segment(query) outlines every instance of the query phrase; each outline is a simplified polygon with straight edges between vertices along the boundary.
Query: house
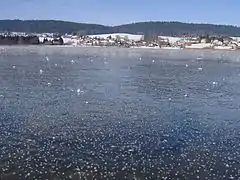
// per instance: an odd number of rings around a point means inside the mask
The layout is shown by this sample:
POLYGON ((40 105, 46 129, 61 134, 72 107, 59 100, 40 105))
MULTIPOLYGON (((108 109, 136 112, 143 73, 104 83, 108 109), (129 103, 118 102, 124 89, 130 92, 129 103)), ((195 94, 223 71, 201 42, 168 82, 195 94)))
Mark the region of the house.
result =
POLYGON ((63 45, 64 44, 63 39, 62 37, 58 37, 60 38, 55 38, 52 40, 52 44, 55 45, 63 45))

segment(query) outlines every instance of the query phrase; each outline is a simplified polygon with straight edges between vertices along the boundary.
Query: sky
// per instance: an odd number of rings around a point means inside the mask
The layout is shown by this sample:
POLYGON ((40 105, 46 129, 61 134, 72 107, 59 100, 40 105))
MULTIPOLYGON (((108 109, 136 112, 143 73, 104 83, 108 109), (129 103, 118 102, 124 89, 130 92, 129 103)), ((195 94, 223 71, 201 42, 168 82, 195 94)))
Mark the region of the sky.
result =
POLYGON ((51 19, 72 21, 76 22, 91 23, 109 25, 116 25, 144 21, 178 21, 185 22, 206 23, 235 25, 240 26, 240 0, 1 0, 0 7, 1 19, 19 19, 23 20, 34 19, 51 19))

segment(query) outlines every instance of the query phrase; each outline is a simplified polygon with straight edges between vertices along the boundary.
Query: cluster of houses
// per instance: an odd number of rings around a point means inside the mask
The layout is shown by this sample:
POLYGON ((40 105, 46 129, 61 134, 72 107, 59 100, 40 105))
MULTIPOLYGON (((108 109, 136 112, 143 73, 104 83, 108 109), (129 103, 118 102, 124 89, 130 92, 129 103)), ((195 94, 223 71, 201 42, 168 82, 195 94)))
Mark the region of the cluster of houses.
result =
POLYGON ((112 34, 93 35, 87 36, 74 36, 68 35, 62 36, 65 45, 84 46, 107 46, 130 47, 141 47, 164 48, 178 48, 178 49, 182 48, 205 49, 240 49, 240 37, 230 37, 210 36, 188 37, 178 37, 162 36, 158 36, 153 39, 148 39, 142 35, 136 35, 121 33, 116 33, 112 34))
POLYGON ((140 47, 163 48, 176 48, 178 49, 183 48, 206 49, 240 49, 240 37, 209 36, 187 37, 186 36, 182 37, 158 36, 150 37, 142 35, 136 35, 124 33, 102 34, 96 35, 82 36, 70 35, 66 34, 62 36, 53 33, 31 34, 24 33, 20 32, 12 32, 9 34, 0 34, 0 44, 32 44, 55 45, 60 45, 83 46, 107 46, 128 47, 136 48, 140 47))

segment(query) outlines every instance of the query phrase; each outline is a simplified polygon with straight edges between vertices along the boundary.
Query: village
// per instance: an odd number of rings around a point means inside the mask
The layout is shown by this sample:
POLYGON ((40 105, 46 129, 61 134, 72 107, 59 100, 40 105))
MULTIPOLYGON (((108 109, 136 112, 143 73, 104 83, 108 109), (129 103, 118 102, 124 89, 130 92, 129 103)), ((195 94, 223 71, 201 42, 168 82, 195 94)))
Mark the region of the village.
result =
MULTIPOLYGON (((104 34, 84 36, 70 35, 67 34, 60 37, 63 39, 63 45, 78 46, 99 46, 104 47, 111 46, 131 48, 144 48, 179 49, 216 49, 231 50, 235 50, 240 49, 240 37, 215 36, 207 36, 209 35, 201 36, 197 36, 191 37, 185 36, 181 37, 159 36, 155 36, 137 35, 125 33, 114 33, 110 34, 104 34)), ((50 42, 54 39, 52 34, 47 33, 38 35, 40 42, 47 38, 50 42)))
POLYGON ((31 44, 54 45, 77 46, 81 47, 83 46, 106 47, 110 46, 130 48, 152 48, 159 49, 157 48, 166 49, 214 49, 231 50, 235 50, 240 49, 240 37, 214 36, 204 35, 206 36, 185 36, 179 37, 161 36, 137 35, 125 33, 100 34, 96 35, 88 35, 82 36, 72 35, 66 34, 61 36, 57 34, 51 33, 40 33, 42 34, 34 33, 29 34, 21 32, 12 32, 7 34, 0 34, 0 45, 13 44, 31 44))

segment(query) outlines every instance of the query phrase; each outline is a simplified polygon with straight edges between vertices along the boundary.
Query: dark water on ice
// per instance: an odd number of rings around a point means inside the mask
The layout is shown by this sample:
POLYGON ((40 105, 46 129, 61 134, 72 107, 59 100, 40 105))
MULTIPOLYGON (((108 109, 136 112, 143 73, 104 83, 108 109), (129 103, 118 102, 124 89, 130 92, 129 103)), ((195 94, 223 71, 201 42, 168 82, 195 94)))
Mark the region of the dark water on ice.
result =
POLYGON ((167 51, 156 52, 136 50, 101 49, 63 49, 52 51, 48 49, 15 49, 8 48, 1 50, 0 61, 0 179, 135 179, 239 179, 240 173, 240 63, 229 60, 228 56, 216 55, 217 59, 196 58, 201 52, 195 52, 196 57, 190 56, 192 52, 175 52, 167 51))

